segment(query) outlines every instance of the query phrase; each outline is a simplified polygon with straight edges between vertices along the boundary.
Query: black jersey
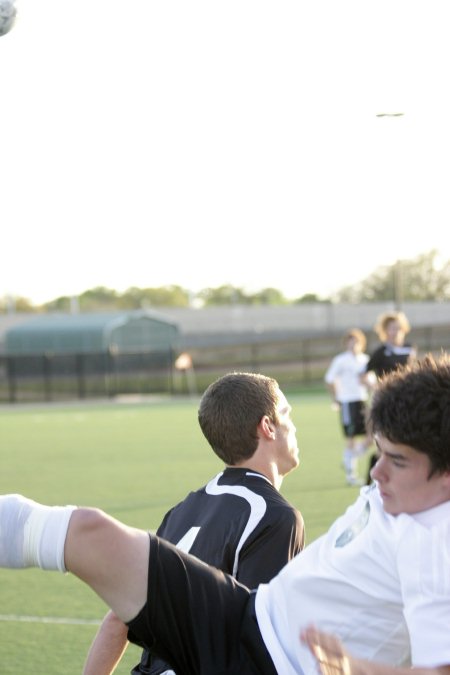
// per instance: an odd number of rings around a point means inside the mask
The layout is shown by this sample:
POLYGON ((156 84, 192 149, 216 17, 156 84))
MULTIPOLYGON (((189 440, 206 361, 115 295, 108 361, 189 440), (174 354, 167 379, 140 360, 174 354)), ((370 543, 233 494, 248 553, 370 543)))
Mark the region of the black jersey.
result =
POLYGON ((413 345, 405 344, 402 346, 395 346, 387 344, 383 344, 372 353, 366 367, 367 372, 372 371, 379 377, 394 370, 399 366, 405 365, 410 358, 413 352, 413 345))
MULTIPOLYGON (((174 544, 179 548, 228 573, 250 588, 256 588, 258 584, 267 582, 280 571, 283 566, 304 547, 304 526, 302 516, 274 487, 266 477, 259 473, 242 468, 227 468, 212 479, 207 485, 192 493, 167 513, 156 533, 174 544)), ((144 651, 141 662, 131 673, 149 673, 157 675, 171 668, 144 651)))

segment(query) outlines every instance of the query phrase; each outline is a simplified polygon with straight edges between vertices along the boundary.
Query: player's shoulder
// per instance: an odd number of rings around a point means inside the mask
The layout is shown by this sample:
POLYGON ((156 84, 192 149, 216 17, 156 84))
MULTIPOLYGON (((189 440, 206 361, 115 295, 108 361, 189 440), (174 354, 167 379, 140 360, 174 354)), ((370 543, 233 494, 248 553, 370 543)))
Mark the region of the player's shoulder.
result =
POLYGON ((344 351, 335 355, 331 363, 333 366, 337 366, 344 362, 348 360, 350 354, 348 351, 344 351))
POLYGON ((275 488, 268 478, 264 475, 258 472, 247 469, 228 468, 223 473, 219 480, 219 485, 228 485, 230 488, 237 485, 244 491, 236 490, 237 497, 247 495, 251 501, 252 496, 256 499, 263 499, 267 510, 274 512, 279 512, 285 516, 287 512, 294 514, 298 513, 294 506, 283 496, 279 490, 275 488))
POLYGON ((268 531, 277 532, 279 537, 292 536, 292 533, 296 532, 303 537, 304 529, 304 520, 301 512, 288 502, 283 500, 273 500, 267 502, 267 508, 261 523, 261 527, 268 531))
POLYGON ((272 489, 267 490, 263 489, 261 493, 266 502, 266 513, 274 520, 278 520, 282 523, 288 524, 299 523, 303 523, 303 518, 300 511, 292 504, 277 490, 272 485, 272 489))

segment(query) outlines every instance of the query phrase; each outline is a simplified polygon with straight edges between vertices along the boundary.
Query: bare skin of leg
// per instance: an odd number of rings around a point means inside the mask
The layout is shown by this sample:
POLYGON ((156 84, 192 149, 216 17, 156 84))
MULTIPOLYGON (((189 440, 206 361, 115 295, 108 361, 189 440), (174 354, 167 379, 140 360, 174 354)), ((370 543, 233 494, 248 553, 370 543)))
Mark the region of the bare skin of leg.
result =
POLYGON ((67 569, 91 587, 116 614, 122 621, 127 622, 134 618, 147 601, 147 589, 149 554, 149 537, 147 532, 129 527, 112 518, 100 510, 87 508, 80 508, 73 511, 68 528, 64 551, 65 565, 67 569))

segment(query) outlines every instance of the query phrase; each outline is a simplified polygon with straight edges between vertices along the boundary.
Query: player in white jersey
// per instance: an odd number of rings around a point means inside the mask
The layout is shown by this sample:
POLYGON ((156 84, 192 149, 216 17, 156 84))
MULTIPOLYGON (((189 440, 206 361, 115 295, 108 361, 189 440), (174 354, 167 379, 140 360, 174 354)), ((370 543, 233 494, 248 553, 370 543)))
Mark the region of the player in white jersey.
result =
POLYGON ((366 430, 366 406, 368 398, 368 385, 362 381, 361 376, 365 372, 369 356, 364 352, 366 345, 366 339, 364 334, 361 330, 354 328, 346 332, 343 339, 345 350, 333 358, 325 374, 324 379, 333 401, 339 410, 342 430, 345 440, 342 460, 348 485, 361 485, 362 481, 358 478, 358 459, 364 454, 371 443, 371 439, 366 430))
POLYGON ((450 564, 450 501, 423 513, 391 515, 384 510, 379 490, 374 486, 365 489, 358 500, 330 529, 327 534, 308 547, 268 585, 260 586, 256 599, 256 613, 260 630, 279 673, 285 674, 298 672, 291 664, 300 664, 304 672, 314 673, 314 663, 306 649, 297 638, 305 627, 305 619, 341 637, 349 649, 360 657, 393 664, 408 663, 410 656, 410 640, 414 663, 429 665, 429 659, 444 657, 450 659, 450 641, 447 634, 450 621, 450 581, 448 573, 438 567, 442 548, 448 550, 440 565, 450 564), (435 640, 443 644, 443 652, 430 653, 430 646, 435 640))
MULTIPOLYGON (((444 355, 436 360, 430 356, 384 377, 371 400, 370 423, 381 456, 373 470, 374 486, 363 488, 355 504, 324 535, 301 552, 270 583, 261 585, 255 592, 156 537, 124 525, 97 510, 71 507, 46 507, 14 495, 0 497, 0 566, 9 568, 30 566, 71 571, 93 588, 129 627, 129 637, 172 661, 178 674, 267 675, 316 674, 316 663, 299 636, 312 621, 321 630, 334 632, 356 657, 394 665, 405 663, 426 668, 450 666, 450 572, 450 358, 444 355)), ((272 432, 282 447, 290 437, 289 425, 273 425, 272 432)))

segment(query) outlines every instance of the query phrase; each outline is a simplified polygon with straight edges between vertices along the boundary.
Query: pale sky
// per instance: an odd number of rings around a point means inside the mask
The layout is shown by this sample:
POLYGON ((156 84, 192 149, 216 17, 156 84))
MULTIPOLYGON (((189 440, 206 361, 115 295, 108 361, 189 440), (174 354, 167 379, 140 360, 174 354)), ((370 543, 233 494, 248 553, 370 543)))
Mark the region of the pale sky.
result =
POLYGON ((345 285, 356 283, 379 267, 439 248, 444 260, 450 260, 450 136, 448 0, 220 0, 90 0, 17 0, 18 20, 10 33, 0 38, 0 218, 2 237, 0 295, 24 296, 39 303, 101 285, 123 291, 130 286, 153 287, 174 283, 195 291, 228 283, 252 291, 271 286, 293 299, 309 292, 325 296, 345 285), (380 113, 400 113, 402 117, 376 117, 380 113))

